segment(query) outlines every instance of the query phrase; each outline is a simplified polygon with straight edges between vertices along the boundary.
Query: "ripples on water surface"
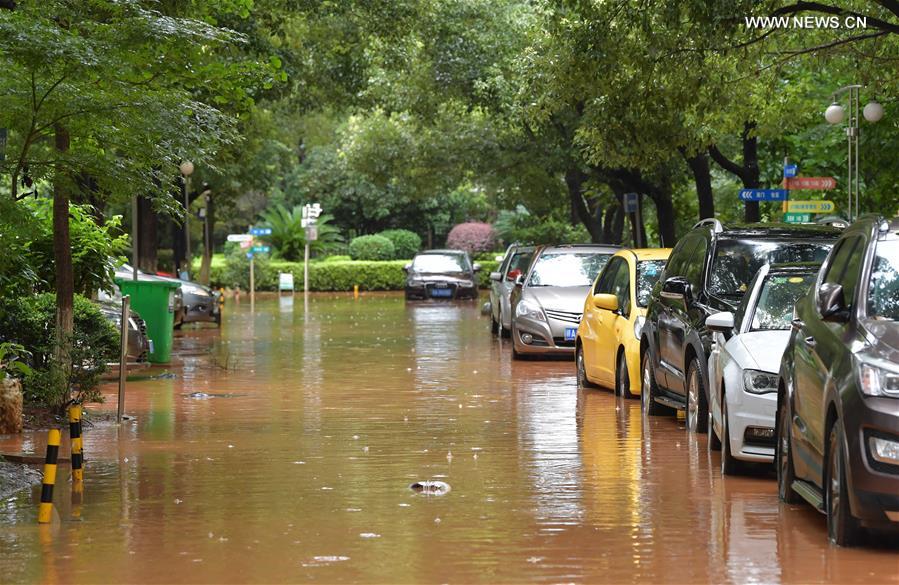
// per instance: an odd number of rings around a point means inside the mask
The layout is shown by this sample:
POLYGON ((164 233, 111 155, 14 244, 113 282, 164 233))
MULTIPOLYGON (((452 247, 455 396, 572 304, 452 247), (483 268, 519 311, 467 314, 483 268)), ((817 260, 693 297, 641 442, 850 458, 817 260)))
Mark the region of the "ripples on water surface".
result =
MULTIPOLYGON (((0 502, 0 582, 447 582, 898 582, 897 549, 843 550, 826 545, 823 517, 804 506, 780 506, 771 475, 722 479, 702 437, 694 440, 672 419, 641 420, 639 402, 621 400, 604 391, 577 392, 571 362, 512 362, 508 345, 491 337, 477 304, 405 304, 401 297, 374 295, 355 302, 348 296, 314 296, 305 315, 301 298, 260 301, 252 315, 247 304, 227 306, 223 329, 185 330, 175 342, 185 357, 174 378, 141 379, 128 384, 128 411, 138 418, 120 428, 104 424, 85 430, 87 465, 81 520, 75 522, 67 485, 57 488, 56 501, 62 522, 36 527, 36 492, 0 502), (445 496, 409 490, 416 480, 439 480, 452 486, 445 496)), ((42 452, 42 434, 0 441, 0 450, 42 452)), ((105 410, 115 409, 114 387, 109 385, 105 410)))

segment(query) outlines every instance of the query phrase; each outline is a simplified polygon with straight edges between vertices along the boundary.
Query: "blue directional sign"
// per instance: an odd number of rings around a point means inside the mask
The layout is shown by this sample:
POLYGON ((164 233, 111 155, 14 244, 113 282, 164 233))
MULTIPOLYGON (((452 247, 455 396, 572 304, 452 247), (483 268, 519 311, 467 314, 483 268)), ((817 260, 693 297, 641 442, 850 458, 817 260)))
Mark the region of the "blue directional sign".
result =
POLYGON ((784 167, 784 178, 792 178, 797 176, 798 170, 798 164, 785 164, 784 167))
POLYGON ((246 253, 246 257, 249 259, 252 259, 254 255, 255 254, 251 251, 249 251, 246 253))
POLYGON ((788 200, 789 191, 786 189, 741 189, 739 193, 739 199, 743 201, 784 201, 788 200))
POLYGON ((266 253, 270 252, 270 246, 263 246, 259 245, 261 246, 253 246, 252 248, 252 252, 255 253, 266 253))
POLYGON ((254 236, 260 236, 271 235, 273 229, 269 228, 250 228, 249 233, 254 236))

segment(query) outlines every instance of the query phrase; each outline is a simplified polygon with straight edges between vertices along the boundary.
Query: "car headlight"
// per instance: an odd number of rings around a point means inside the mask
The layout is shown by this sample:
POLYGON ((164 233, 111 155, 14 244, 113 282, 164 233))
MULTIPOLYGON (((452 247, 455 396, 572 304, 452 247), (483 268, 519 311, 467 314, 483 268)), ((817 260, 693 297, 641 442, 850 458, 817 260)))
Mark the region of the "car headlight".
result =
POLYGON ((546 321, 546 318, 542 308, 539 304, 534 301, 522 300, 516 306, 516 317, 526 317, 542 321, 546 321))
POLYGON ((635 338, 639 340, 642 334, 642 329, 644 325, 645 321, 645 316, 638 316, 634 323, 633 333, 635 338))
POLYGON ((899 397, 899 373, 880 368, 870 364, 862 363, 859 371, 860 385, 861 392, 868 396, 876 396, 899 397))
POLYGON ((779 375, 758 370, 746 369, 743 374, 744 388, 748 393, 759 394, 776 393, 778 389, 779 375))

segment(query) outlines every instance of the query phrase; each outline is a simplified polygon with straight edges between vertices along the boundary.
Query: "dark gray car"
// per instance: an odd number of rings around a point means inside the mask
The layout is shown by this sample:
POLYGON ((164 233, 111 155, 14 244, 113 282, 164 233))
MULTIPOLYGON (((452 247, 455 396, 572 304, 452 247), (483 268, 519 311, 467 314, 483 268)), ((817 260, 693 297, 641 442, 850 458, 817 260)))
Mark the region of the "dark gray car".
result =
POLYGON ((855 222, 838 240, 808 293, 796 303, 791 335, 781 363, 776 430, 776 459, 779 495, 784 502, 794 503, 801 497, 826 514, 829 538, 838 545, 856 544, 864 527, 899 529, 899 218, 891 220, 870 216, 855 222))

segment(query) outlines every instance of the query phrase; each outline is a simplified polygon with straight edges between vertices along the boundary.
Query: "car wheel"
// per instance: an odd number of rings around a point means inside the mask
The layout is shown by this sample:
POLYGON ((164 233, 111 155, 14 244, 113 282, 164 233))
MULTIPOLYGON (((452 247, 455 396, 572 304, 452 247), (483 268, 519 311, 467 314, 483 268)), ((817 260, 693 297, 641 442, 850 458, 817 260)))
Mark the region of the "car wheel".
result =
POLYGON ((713 420, 711 412, 709 412, 707 427, 708 429, 708 441, 707 445, 709 451, 720 451, 722 447, 721 441, 717 433, 714 429, 713 420))
POLYGON ((643 354, 641 361, 642 382, 641 401, 641 405, 644 416, 653 416, 670 415, 674 414, 674 410, 670 407, 658 403, 655 399, 659 391, 652 368, 648 349, 643 354))
MULTIPOLYGON (((800 497, 794 490, 792 485, 796 478, 792 459, 791 424, 788 404, 781 404, 777 415, 776 432, 776 448, 775 459, 778 487, 778 494, 781 501, 790 504, 800 503, 800 497)), ((786 402, 785 396, 780 402, 786 402)))
POLYGON ((584 388, 594 388, 597 386, 589 380, 586 373, 584 353, 582 346, 578 345, 576 352, 576 360, 577 382, 579 387, 584 388))
POLYGON ((500 324, 499 327, 500 329, 500 333, 501 337, 506 338, 506 339, 511 338, 511 331, 510 329, 505 327, 500 324))
POLYGON ((491 332, 494 336, 495 335, 499 332, 499 326, 497 322, 491 314, 491 332))
POLYGON ((626 360, 624 353, 620 353, 618 360, 616 379, 616 395, 626 398, 632 398, 635 396, 631 393, 629 375, 626 360))
POLYGON ((699 359, 696 357, 692 357, 688 370, 686 421, 686 427, 689 432, 700 433, 705 433, 707 429, 708 417, 708 406, 707 406, 699 359))
POLYGON ((214 318, 214 323, 215 321, 216 325, 221 326, 222 320, 222 316, 221 312, 220 312, 216 314, 214 318))
MULTIPOLYGON (((728 415, 726 402, 726 398, 722 395, 722 402, 721 406, 722 410, 721 421, 722 432, 721 443, 721 475, 734 475, 739 473, 741 469, 740 461, 733 457, 730 446, 729 429, 728 415)), ((710 435, 715 433, 710 430, 710 435)))
POLYGON ((861 535, 861 527, 859 521, 851 515, 844 457, 842 446, 842 429, 838 419, 833 425, 830 431, 828 445, 828 462, 825 483, 825 500, 826 506, 828 535, 831 542, 840 546, 853 546, 859 542, 861 535))

